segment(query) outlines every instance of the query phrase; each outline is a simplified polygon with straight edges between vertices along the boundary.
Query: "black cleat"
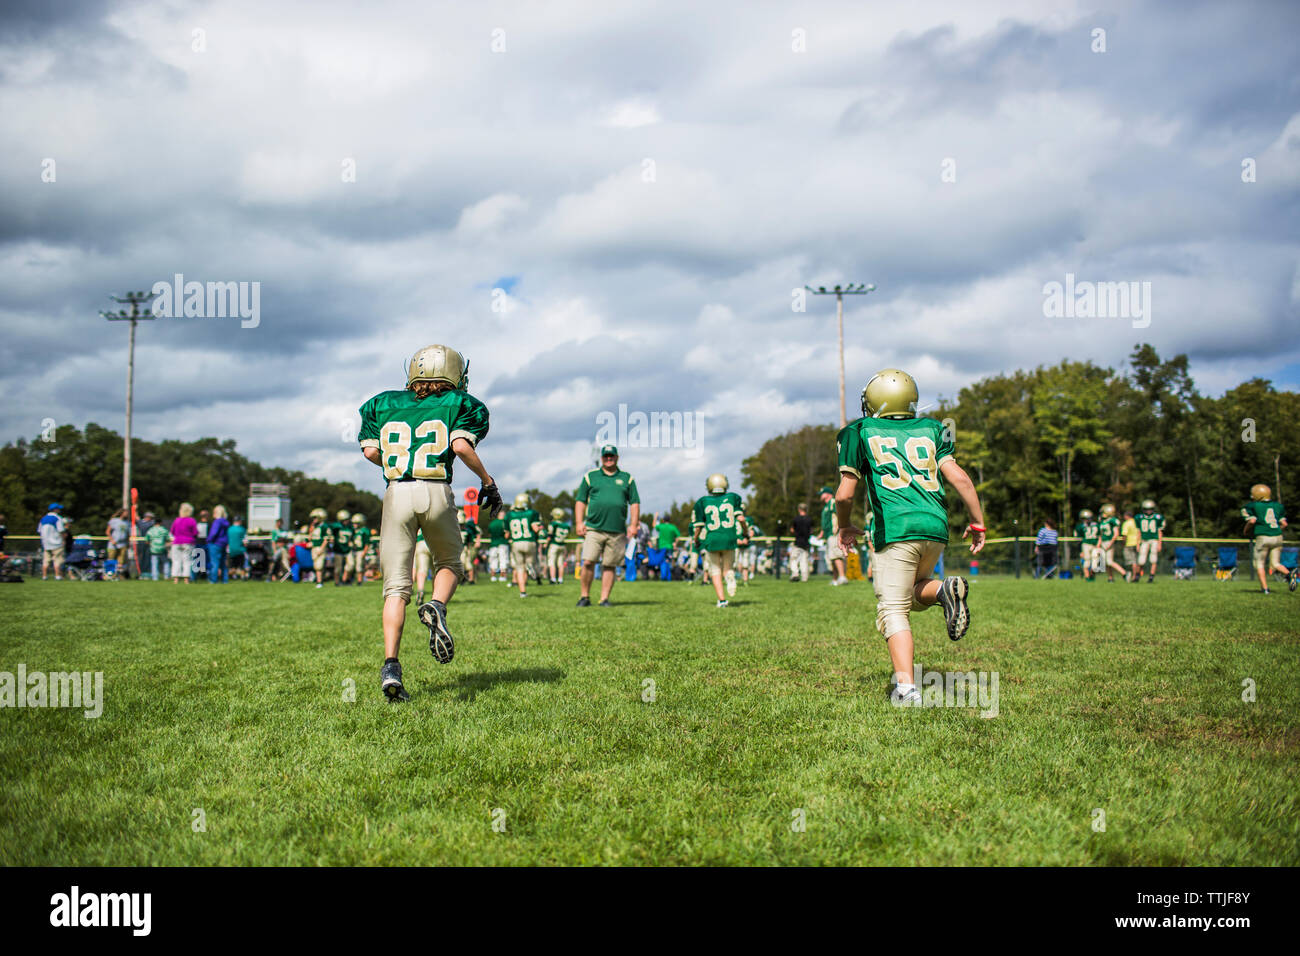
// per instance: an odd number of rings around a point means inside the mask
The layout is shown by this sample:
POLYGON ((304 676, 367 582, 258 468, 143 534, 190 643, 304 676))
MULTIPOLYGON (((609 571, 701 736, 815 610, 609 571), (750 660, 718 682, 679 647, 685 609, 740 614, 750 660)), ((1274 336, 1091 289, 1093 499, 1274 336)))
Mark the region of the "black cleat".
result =
POLYGON ((578 607, 586 607, 590 606, 590 601, 588 597, 584 596, 579 599, 576 605, 578 607))
POLYGON ((968 629, 970 616, 967 604, 968 586, 966 579, 958 576, 944 578, 938 598, 944 612, 948 635, 952 641, 960 640, 968 629))
POLYGON ((1300 566, 1291 571, 1288 577, 1288 586, 1290 591, 1294 592, 1300 584, 1300 566))
POLYGON ((599 604, 599 606, 604 607, 612 607, 611 601, 607 600, 602 600, 599 604))
POLYGON ((454 658, 454 641, 447 628, 445 604, 435 601, 430 601, 420 606, 417 611, 420 621, 430 630, 429 647, 432 655, 439 663, 446 664, 454 658))
POLYGON ((384 664, 381 669, 381 689, 390 702, 400 702, 410 700, 409 695, 404 688, 400 663, 395 660, 384 664))

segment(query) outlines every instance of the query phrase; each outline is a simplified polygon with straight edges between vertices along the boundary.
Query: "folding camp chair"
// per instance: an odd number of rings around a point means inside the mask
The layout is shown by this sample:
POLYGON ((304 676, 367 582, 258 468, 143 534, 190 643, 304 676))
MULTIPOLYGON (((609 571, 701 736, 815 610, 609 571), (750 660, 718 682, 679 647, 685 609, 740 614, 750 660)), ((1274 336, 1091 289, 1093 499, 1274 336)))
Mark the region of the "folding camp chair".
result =
POLYGON ((1294 547, 1283 547, 1281 551, 1280 562, 1289 572, 1294 573, 1300 561, 1300 548, 1294 547))
POLYGON ((1238 555, 1236 546, 1224 546, 1218 548, 1218 560, 1215 569, 1215 580, 1232 580, 1238 568, 1238 555))
POLYGON ((1196 565, 1196 549, 1191 546, 1179 546, 1174 548, 1174 578, 1180 580, 1189 580, 1194 578, 1196 565))

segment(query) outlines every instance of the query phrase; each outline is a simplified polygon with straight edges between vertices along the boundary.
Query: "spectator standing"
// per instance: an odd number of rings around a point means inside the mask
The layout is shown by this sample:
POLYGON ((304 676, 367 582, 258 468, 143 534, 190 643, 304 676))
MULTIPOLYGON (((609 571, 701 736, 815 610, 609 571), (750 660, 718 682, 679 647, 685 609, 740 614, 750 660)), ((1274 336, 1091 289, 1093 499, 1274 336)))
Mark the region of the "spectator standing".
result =
POLYGON ((219 505, 213 509, 212 518, 207 528, 205 539, 208 565, 207 570, 209 583, 228 583, 227 551, 229 522, 226 511, 223 506, 219 505))
POLYGON ((823 505, 821 516, 821 525, 822 535, 825 540, 825 558, 828 571, 833 575, 832 586, 837 586, 849 583, 846 574, 846 554, 838 537, 838 522, 832 489, 824 486, 821 490, 821 498, 823 505))
POLYGON ((151 580, 156 581, 160 580, 160 570, 163 577, 167 576, 167 552, 169 536, 168 529, 158 522, 152 521, 144 536, 150 554, 150 574, 151 580))
POLYGON ((798 506, 798 513, 791 523, 790 530, 795 537, 790 549, 789 564, 790 580, 805 582, 809 579, 812 524, 812 520, 808 513, 808 505, 801 502, 798 506))
POLYGON ((667 581, 671 579, 671 565, 670 558, 674 543, 680 535, 678 528, 669 521, 667 514, 660 514, 657 519, 654 530, 656 547, 648 548, 648 561, 651 568, 657 570, 661 580, 667 581))
POLYGON ((171 557, 171 570, 173 581, 178 582, 184 579, 188 582, 193 581, 197 555, 201 553, 195 545, 198 539, 197 524, 193 516, 193 506, 188 503, 182 503, 178 511, 178 517, 171 523, 170 532, 172 538, 171 557))
POLYGON ((242 516, 237 516, 227 531, 228 546, 227 551, 230 577, 236 579, 247 579, 248 575, 245 540, 247 532, 242 516))
POLYGON ((1053 522, 1049 519, 1045 519, 1036 536, 1036 561, 1035 578, 1041 578, 1055 573, 1058 563, 1058 533, 1053 522))
POLYGON ((1132 583, 1137 583, 1140 577, 1138 563, 1139 556, 1138 551, 1140 540, 1140 532, 1136 521, 1132 512, 1125 510, 1124 515, 1124 521, 1121 527, 1121 533, 1124 537, 1125 542, 1124 553, 1124 563, 1127 568, 1125 579, 1132 583))
POLYGON ((47 513, 38 524, 38 532, 43 550, 42 571, 42 580, 47 579, 50 565, 54 564, 55 580, 61 580, 64 557, 67 552, 64 536, 68 529, 68 521, 62 515, 62 506, 56 502, 50 504, 47 513))
POLYGON ((108 539, 107 552, 108 559, 116 562, 117 571, 116 576, 119 580, 128 578, 127 556, 130 529, 126 517, 126 509, 119 509, 109 520, 105 533, 108 539))

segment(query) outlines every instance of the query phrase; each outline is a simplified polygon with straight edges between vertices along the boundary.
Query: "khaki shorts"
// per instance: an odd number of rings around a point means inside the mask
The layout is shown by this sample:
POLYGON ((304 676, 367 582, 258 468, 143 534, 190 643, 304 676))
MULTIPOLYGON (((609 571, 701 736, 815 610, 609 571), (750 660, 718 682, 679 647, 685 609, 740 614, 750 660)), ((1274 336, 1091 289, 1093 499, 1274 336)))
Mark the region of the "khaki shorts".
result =
POLYGON ((465 579, 460 557, 462 537, 457 520, 455 499, 450 483, 416 480, 405 482, 390 482, 384 496, 380 535, 380 563, 383 577, 384 597, 397 596, 409 603, 412 590, 412 568, 417 529, 423 532, 435 572, 445 569, 453 571, 459 581, 465 579))
POLYGON ((1134 565, 1139 563, 1138 548, 1133 546, 1125 546, 1124 551, 1124 561, 1126 565, 1134 565))
POLYGON ((65 556, 65 548, 62 546, 54 548, 48 548, 44 549, 44 559, 53 563, 57 575, 63 565, 65 556))
POLYGON ((846 559, 847 555, 840 543, 838 533, 833 532, 826 538, 825 553, 825 557, 828 564, 833 561, 846 559))
POLYGON ((1082 559, 1084 566, 1090 565, 1095 545, 1087 543, 1081 543, 1082 559))
POLYGON ((1263 568, 1282 567, 1280 560, 1281 549, 1283 544, 1283 538, 1281 534, 1272 536, 1258 536, 1254 538, 1252 551, 1253 559, 1253 566, 1258 569, 1263 568))
POLYGON ((562 544, 552 544, 547 547, 546 559, 548 567, 560 566, 564 563, 565 555, 565 546, 562 544))
POLYGON ((106 556, 108 560, 114 560, 120 565, 124 566, 127 561, 127 552, 128 550, 126 546, 109 546, 107 550, 106 556))
POLYGON ((510 545, 510 554, 511 568, 516 570, 521 569, 527 570, 531 568, 537 553, 537 543, 533 541, 512 541, 510 545))
POLYGON ((725 551, 706 551, 705 556, 705 563, 710 574, 715 576, 719 574, 726 575, 732 572, 736 554, 735 549, 725 551))
POLYGON ((626 533, 614 533, 588 529, 583 541, 582 550, 582 562, 587 563, 600 563, 605 568, 613 569, 624 560, 626 549, 626 533))
POLYGON ((877 597, 876 627, 886 639, 899 632, 910 629, 910 612, 924 610, 926 606, 916 603, 913 590, 917 583, 929 580, 945 546, 942 542, 927 540, 912 540, 891 543, 877 550, 872 583, 877 597))
POLYGON ((345 571, 352 572, 362 573, 364 569, 363 552, 359 551, 353 551, 346 556, 345 565, 345 571))
POLYGON ((1141 541, 1138 550, 1138 558, 1137 563, 1144 566, 1151 563, 1156 563, 1159 552, 1159 541, 1155 539, 1149 539, 1141 541))

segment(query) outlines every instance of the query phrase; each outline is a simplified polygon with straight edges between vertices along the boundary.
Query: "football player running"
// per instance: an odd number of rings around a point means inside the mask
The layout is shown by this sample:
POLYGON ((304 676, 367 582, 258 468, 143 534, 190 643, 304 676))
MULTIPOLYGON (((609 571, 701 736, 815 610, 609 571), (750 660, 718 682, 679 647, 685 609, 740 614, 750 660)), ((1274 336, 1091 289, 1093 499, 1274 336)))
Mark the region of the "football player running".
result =
POLYGON ((977 491, 967 473, 955 462, 953 440, 941 422, 916 416, 918 388, 910 375, 894 368, 878 372, 862 391, 862 418, 844 426, 836 442, 841 478, 835 497, 841 547, 847 552, 865 532, 852 525, 852 511, 859 484, 866 484, 867 506, 874 516, 875 571, 872 582, 877 596, 876 626, 887 644, 895 676, 891 699, 897 706, 919 706, 921 699, 913 674, 913 638, 909 613, 938 603, 943 607, 949 639, 958 641, 969 628, 968 582, 962 577, 930 578, 949 538, 944 481, 953 486, 972 518, 962 537, 971 537, 970 552, 977 555, 986 541, 983 514, 977 491))
POLYGON ((692 532, 693 538, 699 541, 705 553, 706 567, 717 598, 716 608, 728 607, 728 598, 736 595, 736 582, 734 564, 738 540, 749 537, 749 531, 743 511, 743 503, 738 494, 728 491, 729 483, 725 475, 716 472, 706 479, 707 494, 696 501, 693 509, 692 532), (727 593, 724 597, 724 580, 727 593))
POLYGON ((564 542, 572 528, 566 519, 564 508, 556 507, 551 510, 551 520, 546 529, 546 570, 551 583, 559 584, 563 583, 565 566, 564 542))
POLYGON ((1115 543, 1120 537, 1121 522, 1116 514, 1116 509, 1114 505, 1108 503, 1101 505, 1098 537, 1098 546, 1101 553, 1098 570, 1107 570, 1109 583, 1114 581, 1114 572, 1118 571, 1124 579, 1128 581, 1128 572, 1114 560, 1115 543))
POLYGON ((491 582, 503 582, 507 580, 508 552, 509 547, 506 535, 506 522, 503 516, 498 516, 488 521, 488 563, 491 582))
POLYGON ((448 629, 446 605, 465 576, 461 559, 462 541, 451 483, 455 458, 464 463, 481 481, 479 504, 490 520, 500 508, 501 498, 495 482, 475 450, 489 431, 489 412, 485 405, 467 392, 468 364, 460 353, 444 345, 429 345, 417 351, 408 363, 406 388, 379 393, 361 406, 359 440, 363 456, 382 469, 386 482, 380 533, 380 552, 384 600, 382 616, 385 660, 381 669, 381 689, 391 702, 408 700, 398 656, 412 586, 411 570, 417 532, 422 532, 430 550, 434 571, 431 601, 418 606, 418 619, 428 628, 430 652, 444 665, 454 658, 454 640, 448 629))
POLYGON ((1147 499, 1142 502, 1141 510, 1136 518, 1140 536, 1136 580, 1140 581, 1149 563, 1149 583, 1155 583, 1158 557, 1162 548, 1163 534, 1166 522, 1164 516, 1157 511, 1155 500, 1147 499))
POLYGON ((538 545, 543 527, 540 514, 531 507, 527 493, 519 493, 514 500, 514 506, 506 518, 513 578, 521 598, 525 598, 529 574, 537 556, 538 545))
POLYGON ((1095 520, 1093 512, 1088 509, 1082 509, 1078 514, 1079 520, 1074 529, 1081 542, 1081 567, 1085 581, 1093 581, 1095 572, 1099 568, 1094 567, 1100 550, 1098 546, 1099 536, 1099 526, 1095 520))
POLYGON ((1257 484, 1251 487, 1251 500, 1243 506, 1241 513, 1246 522, 1246 532, 1253 535, 1252 560, 1263 594, 1270 594, 1268 583, 1271 574, 1279 574, 1288 581, 1290 591, 1295 591, 1300 578, 1300 567, 1290 572, 1281 564, 1280 557, 1283 541, 1282 533, 1288 524, 1282 504, 1273 498, 1270 487, 1264 484, 1257 484))

